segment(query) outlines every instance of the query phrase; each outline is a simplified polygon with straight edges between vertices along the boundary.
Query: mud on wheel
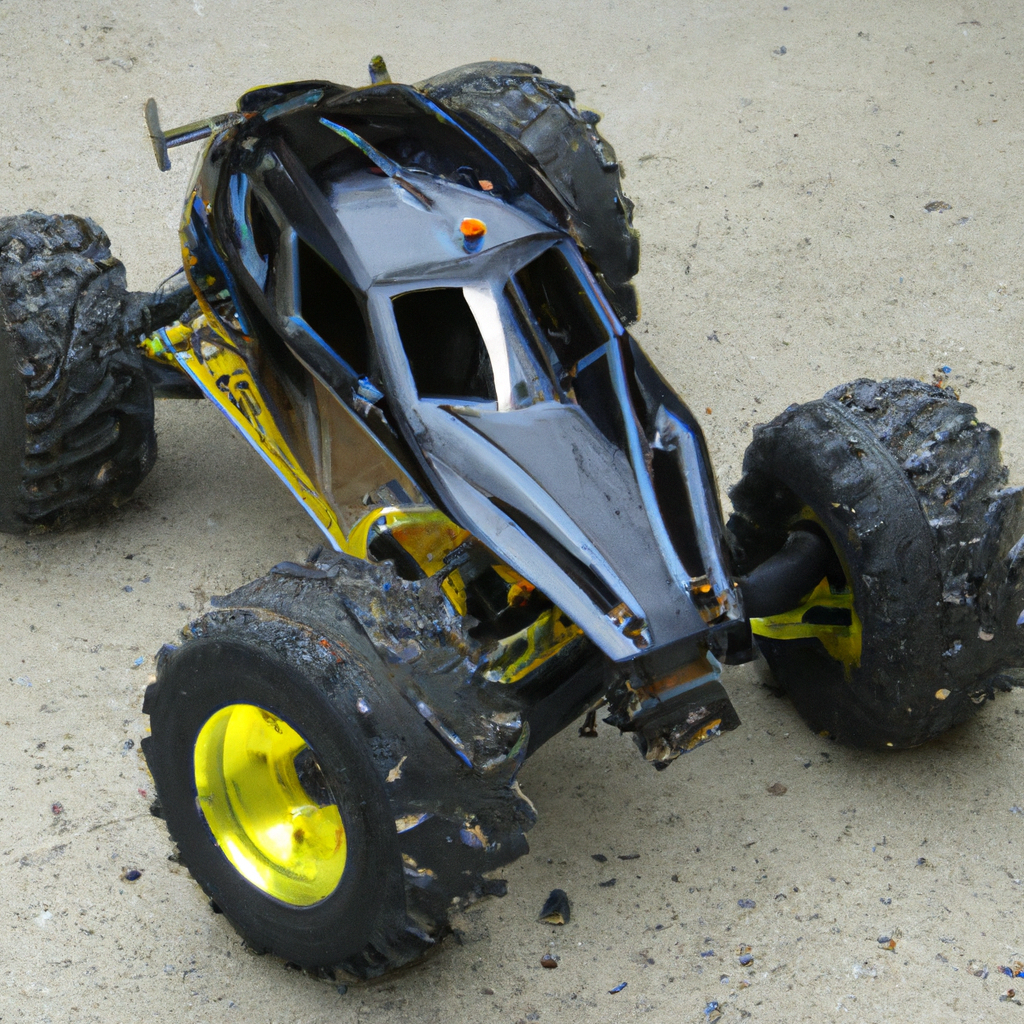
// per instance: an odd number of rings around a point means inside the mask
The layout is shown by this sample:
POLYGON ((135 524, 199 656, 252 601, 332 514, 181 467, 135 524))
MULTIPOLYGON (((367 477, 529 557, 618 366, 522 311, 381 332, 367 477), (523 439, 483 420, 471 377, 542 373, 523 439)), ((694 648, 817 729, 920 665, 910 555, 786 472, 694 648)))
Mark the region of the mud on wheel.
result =
MULTIPOLYGON (((153 733, 142 742, 166 824, 191 874, 250 946, 308 969, 373 977, 422 956, 447 931, 450 910, 504 887, 482 876, 525 853, 526 803, 509 788, 513 761, 492 771, 474 769, 458 758, 405 694, 413 679, 401 664, 388 664, 357 620, 361 615, 381 637, 392 628, 406 638, 418 606, 408 594, 433 585, 402 582, 390 565, 376 566, 339 556, 328 568, 292 566, 246 585, 193 625, 183 646, 163 649, 144 706, 153 733)), ((424 670, 444 688, 453 689, 453 681, 434 669, 424 670)), ((415 662, 432 662, 426 651, 415 662)), ((414 634, 423 644, 425 626, 414 634)))
POLYGON ((745 456, 742 479, 730 492, 735 511, 729 522, 740 572, 747 573, 779 549, 792 529, 823 531, 837 556, 836 567, 800 604, 786 613, 751 622, 758 643, 777 681, 813 728, 852 744, 873 747, 915 746, 968 718, 982 703, 1023 680, 1024 640, 1016 619, 1024 607, 1024 492, 1006 486, 1008 474, 1000 459, 998 431, 977 420, 976 410, 945 390, 913 380, 859 381, 830 391, 822 400, 791 408, 756 432, 745 456))
POLYGON ((146 321, 139 300, 126 292, 124 266, 111 255, 108 237, 89 219, 33 213, 0 219, 0 531, 21 532, 31 528, 62 525, 124 500, 152 467, 156 452, 152 390, 131 343, 131 330, 146 321))
POLYGON ((523 63, 485 61, 459 67, 419 83, 415 87, 459 116, 466 116, 500 133, 504 139, 538 165, 569 211, 571 230, 605 290, 618 316, 627 325, 638 320, 638 306, 635 288, 629 283, 639 269, 640 240, 638 231, 632 227, 633 204, 622 191, 620 167, 613 148, 596 129, 600 114, 575 107, 575 93, 570 87, 544 77, 538 67, 523 63))

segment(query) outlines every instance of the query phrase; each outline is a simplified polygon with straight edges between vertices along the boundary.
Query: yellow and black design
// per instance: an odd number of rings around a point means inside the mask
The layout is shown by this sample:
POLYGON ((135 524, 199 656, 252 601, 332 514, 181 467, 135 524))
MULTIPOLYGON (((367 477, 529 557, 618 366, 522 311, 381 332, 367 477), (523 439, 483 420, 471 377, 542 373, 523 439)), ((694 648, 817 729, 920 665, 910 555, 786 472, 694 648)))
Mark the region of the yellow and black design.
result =
POLYGON ((221 332, 215 331, 203 314, 189 325, 175 324, 143 340, 141 346, 149 357, 168 362, 174 360, 242 433, 330 538, 338 550, 346 550, 346 538, 333 511, 294 455, 269 411, 268 403, 242 355, 235 347, 224 342, 221 332))
MULTIPOLYGON (((375 508, 363 515, 346 534, 334 509, 291 450, 270 410, 271 406, 249 368, 238 346, 245 344, 244 336, 229 336, 223 324, 203 313, 188 325, 177 323, 141 340, 140 347, 147 358, 181 367, 252 445, 322 529, 335 549, 364 560, 370 559, 369 544, 376 533, 389 532, 428 577, 445 569, 445 557, 470 538, 470 534, 433 506, 387 506, 375 508)), ((485 673, 488 680, 508 684, 520 681, 584 633, 557 608, 546 608, 525 628, 500 641, 485 673)), ((507 565, 497 563, 492 567, 506 585, 508 606, 515 606, 529 599, 535 587, 507 565)), ((457 568, 447 572, 440 584, 456 615, 467 615, 467 589, 457 568)))

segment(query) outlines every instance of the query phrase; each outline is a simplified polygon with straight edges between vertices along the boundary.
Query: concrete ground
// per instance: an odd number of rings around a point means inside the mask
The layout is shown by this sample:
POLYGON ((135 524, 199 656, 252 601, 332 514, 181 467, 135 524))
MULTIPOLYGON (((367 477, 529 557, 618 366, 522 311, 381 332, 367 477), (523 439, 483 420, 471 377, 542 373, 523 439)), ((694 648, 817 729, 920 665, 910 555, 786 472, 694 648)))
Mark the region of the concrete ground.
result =
MULTIPOLYGON (((142 693, 157 652, 207 601, 318 542, 313 524, 211 407, 165 403, 158 406, 159 462, 135 498, 106 523, 70 533, 0 539, 0 1021, 492 1022, 729 1021, 980 1021, 1020 1013, 1024 984, 999 972, 1023 955, 1024 812, 1020 693, 1002 697, 959 731, 912 752, 880 757, 825 742, 762 685, 763 667, 729 670, 726 679, 744 725, 657 775, 610 728, 588 742, 567 730, 528 763, 521 781, 540 811, 528 856, 508 869, 509 892, 466 913, 461 944, 450 940, 428 961, 378 983, 340 989, 251 954, 176 863, 163 824, 148 813, 153 787, 139 756, 142 693), (568 889, 575 913, 561 929, 534 920, 552 887, 568 889), (539 967, 545 952, 561 958, 555 972, 539 967)), ((239 93, 262 82, 319 77, 361 84, 371 55, 383 53, 396 80, 413 81, 472 59, 526 59, 576 88, 580 103, 598 110, 623 163, 643 240, 639 339, 703 421, 723 489, 736 480, 753 424, 854 377, 931 377, 938 370, 1001 431, 1013 482, 1024 483, 1022 234, 1024 7, 1010 0, 812 3, 807 0, 606 0, 600 3, 476 0, 456 4, 243 0, 73 0, 32 4, 0 0, 0 193, 3 209, 86 213, 104 224, 135 288, 150 287, 179 264, 175 230, 193 152, 176 150, 171 173, 158 174, 141 117, 144 100, 157 96, 167 126, 230 109, 239 93)))

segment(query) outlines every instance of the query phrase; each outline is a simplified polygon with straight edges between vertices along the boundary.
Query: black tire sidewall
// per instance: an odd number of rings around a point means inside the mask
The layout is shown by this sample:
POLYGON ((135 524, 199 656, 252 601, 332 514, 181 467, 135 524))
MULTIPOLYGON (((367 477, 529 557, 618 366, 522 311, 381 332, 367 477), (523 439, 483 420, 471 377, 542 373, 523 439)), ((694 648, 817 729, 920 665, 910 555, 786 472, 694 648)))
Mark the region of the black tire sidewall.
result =
POLYGON ((622 173, 609 142, 576 110, 574 90, 547 78, 532 65, 480 62, 453 69, 418 84, 418 88, 457 116, 496 135, 527 163, 534 163, 570 218, 573 234, 587 260, 593 265, 612 305, 625 324, 634 323, 640 314, 633 281, 640 268, 640 237, 632 222, 633 205, 622 192, 622 173), (549 115, 558 123, 548 130, 542 128, 549 115), (523 107, 533 107, 530 117, 524 116, 523 107), (494 117, 499 106, 504 116, 494 117))
POLYGON ((0 296, 0 532, 24 532, 28 527, 16 514, 16 492, 21 483, 23 475, 23 461, 26 443, 25 418, 26 396, 11 336, 7 327, 5 311, 0 296))
POLYGON ((304 967, 334 967, 361 953, 405 916, 401 861, 389 801, 362 737, 321 688, 310 681, 308 672, 258 647, 241 642, 199 638, 170 657, 159 679, 160 696, 150 714, 153 734, 147 753, 169 829, 194 877, 253 947, 272 952, 304 967), (300 733, 312 748, 339 804, 349 849, 342 879, 333 894, 311 906, 301 907, 283 903, 249 884, 220 851, 196 802, 194 747, 200 729, 215 711, 234 703, 255 704, 280 717, 300 733))

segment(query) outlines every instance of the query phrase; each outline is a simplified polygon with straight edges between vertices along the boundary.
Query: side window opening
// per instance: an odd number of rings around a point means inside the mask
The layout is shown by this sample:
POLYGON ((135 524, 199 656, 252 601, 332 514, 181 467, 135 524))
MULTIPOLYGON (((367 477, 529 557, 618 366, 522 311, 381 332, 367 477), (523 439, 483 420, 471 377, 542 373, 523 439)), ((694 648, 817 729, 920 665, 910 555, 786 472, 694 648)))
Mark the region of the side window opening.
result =
POLYGON ((228 185, 228 195, 231 206, 239 254, 245 269, 260 289, 266 292, 268 280, 279 238, 279 230, 260 199, 255 193, 247 176, 239 174, 231 178, 228 185))
POLYGON ((558 379, 558 374, 555 369, 557 361, 549 345, 542 344, 538 334, 538 326, 535 320, 528 312, 528 303, 517 282, 510 280, 505 285, 503 296, 507 308, 510 312, 518 336, 522 342, 524 359, 529 365, 536 384, 537 391, 542 400, 556 400, 555 385, 558 379))
POLYGON ((493 370, 481 332, 461 288, 439 288, 406 293, 393 298, 393 308, 399 332, 417 390, 421 398, 464 398, 486 401, 497 401, 493 370))
POLYGON ((565 257, 557 247, 551 247, 515 274, 515 280, 534 318, 557 361, 560 376, 572 377, 576 363, 592 351, 608 341, 608 333, 582 283, 565 257))
POLYGON ((299 311, 302 318, 336 354, 342 358, 358 377, 367 376, 369 369, 369 347, 364 317, 354 293, 350 287, 333 268, 310 246, 299 237, 298 241, 299 311))
POLYGON ((536 325, 530 332, 552 374, 571 401, 579 405, 602 434, 616 447, 624 450, 627 443, 621 408, 615 400, 608 361, 603 358, 585 358, 609 341, 607 331, 577 275, 561 252, 554 246, 518 272, 506 290, 511 304, 523 319, 536 325))
POLYGON ((254 193, 250 191, 249 200, 249 219, 254 247, 259 257, 266 262, 270 257, 275 248, 279 233, 277 226, 267 211, 261 199, 254 193))

